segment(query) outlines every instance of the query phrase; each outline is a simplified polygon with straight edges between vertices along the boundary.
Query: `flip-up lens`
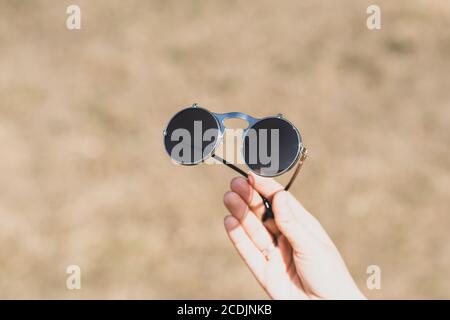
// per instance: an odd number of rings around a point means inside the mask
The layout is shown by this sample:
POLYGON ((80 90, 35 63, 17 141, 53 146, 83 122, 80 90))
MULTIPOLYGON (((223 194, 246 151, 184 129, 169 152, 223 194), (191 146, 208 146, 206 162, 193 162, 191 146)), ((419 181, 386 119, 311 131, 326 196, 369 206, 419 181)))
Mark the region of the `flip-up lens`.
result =
POLYGON ((289 122, 281 118, 273 118, 261 119, 249 129, 244 136, 243 147, 243 151, 244 159, 249 168, 258 175, 271 177, 279 175, 283 173, 292 167, 298 159, 301 145, 301 138, 296 128, 289 122))
POLYGON ((219 125, 215 117, 207 110, 200 108, 188 108, 179 112, 171 119, 164 132, 164 142, 166 150, 172 159, 176 162, 181 164, 190 165, 196 164, 201 162, 211 155, 214 150, 219 138, 219 125))

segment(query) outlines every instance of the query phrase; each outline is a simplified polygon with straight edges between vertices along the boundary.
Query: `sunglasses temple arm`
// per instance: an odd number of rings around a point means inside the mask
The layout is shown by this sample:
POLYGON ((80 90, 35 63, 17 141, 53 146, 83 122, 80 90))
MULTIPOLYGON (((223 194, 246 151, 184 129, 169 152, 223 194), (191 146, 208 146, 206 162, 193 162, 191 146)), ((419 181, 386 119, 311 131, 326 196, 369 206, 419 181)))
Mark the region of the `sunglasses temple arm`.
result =
MULTIPOLYGON (((307 149, 303 147, 303 149, 301 152, 301 157, 297 166, 290 180, 284 188, 287 192, 292 185, 300 171, 303 165, 303 164, 307 157, 307 149)), ((248 174, 244 171, 231 163, 220 157, 214 154, 213 153, 212 157, 247 178, 248 174)), ((269 219, 273 219, 274 216, 270 202, 264 197, 260 194, 261 197, 266 208, 266 211, 262 218, 263 223, 269 219)))
MULTIPOLYGON (((294 173, 288 183, 283 190, 288 191, 291 186, 299 173, 302 166, 307 157, 307 149, 304 147, 302 147, 300 160, 299 161, 294 172, 294 173)), ((265 198, 263 197, 263 202, 266 208, 266 211, 263 216, 262 219, 263 223, 269 219, 273 219, 275 217, 274 216, 270 202, 265 198)))
POLYGON ((294 173, 288 183, 284 188, 287 192, 295 180, 300 171, 300 170, 303 165, 303 164, 307 157, 307 149, 303 147, 303 149, 301 152, 301 157, 298 164, 295 169, 294 173))
POLYGON ((224 159, 214 154, 213 153, 212 157, 222 163, 226 165, 230 168, 234 170, 240 174, 247 178, 248 176, 246 172, 236 166, 231 163, 230 163, 224 159))
MULTIPOLYGON (((222 163, 226 165, 230 168, 234 170, 245 177, 246 179, 249 175, 244 171, 231 163, 230 163, 224 159, 214 154, 213 153, 212 157, 222 163)), ((261 197, 266 208, 266 212, 264 214, 262 219, 264 223, 267 219, 274 218, 274 217, 271 205, 269 201, 264 197, 260 194, 261 197)))

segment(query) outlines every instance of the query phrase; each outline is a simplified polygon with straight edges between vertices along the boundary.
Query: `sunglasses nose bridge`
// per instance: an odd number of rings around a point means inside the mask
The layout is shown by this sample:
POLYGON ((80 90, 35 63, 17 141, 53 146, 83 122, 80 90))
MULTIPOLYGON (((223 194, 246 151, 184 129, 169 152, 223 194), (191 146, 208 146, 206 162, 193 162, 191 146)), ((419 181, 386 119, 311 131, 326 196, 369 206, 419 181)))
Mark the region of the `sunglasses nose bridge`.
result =
POLYGON ((219 121, 222 127, 225 127, 224 122, 225 120, 232 119, 240 119, 245 121, 249 124, 248 125, 245 129, 247 129, 252 126, 257 122, 260 120, 255 118, 254 118, 244 113, 238 112, 232 112, 228 113, 221 114, 215 113, 213 113, 214 115, 219 121))

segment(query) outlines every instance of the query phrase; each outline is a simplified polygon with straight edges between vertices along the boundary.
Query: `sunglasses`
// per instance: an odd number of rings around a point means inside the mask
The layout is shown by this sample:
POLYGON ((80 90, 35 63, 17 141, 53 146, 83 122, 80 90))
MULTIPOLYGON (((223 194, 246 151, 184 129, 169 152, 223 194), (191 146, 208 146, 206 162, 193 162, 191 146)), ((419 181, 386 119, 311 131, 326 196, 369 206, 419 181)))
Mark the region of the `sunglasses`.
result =
MULTIPOLYGON (((191 107, 181 110, 171 118, 163 132, 164 145, 167 152, 175 163, 183 165, 194 165, 202 163, 211 157, 226 165, 240 174, 247 178, 247 173, 238 167, 214 153, 222 143, 226 128, 223 122, 228 119, 242 119, 248 123, 248 127, 243 130, 241 151, 243 160, 249 170, 260 176, 267 177, 274 177, 285 173, 297 164, 296 168, 290 180, 283 189, 287 191, 295 180, 307 155, 307 150, 303 145, 301 136, 297 128, 280 114, 276 116, 271 116, 260 119, 254 118, 244 113, 234 112, 221 114, 212 112, 193 103, 191 107)), ((261 195, 266 211, 263 217, 263 221, 274 217, 270 202, 261 195)))

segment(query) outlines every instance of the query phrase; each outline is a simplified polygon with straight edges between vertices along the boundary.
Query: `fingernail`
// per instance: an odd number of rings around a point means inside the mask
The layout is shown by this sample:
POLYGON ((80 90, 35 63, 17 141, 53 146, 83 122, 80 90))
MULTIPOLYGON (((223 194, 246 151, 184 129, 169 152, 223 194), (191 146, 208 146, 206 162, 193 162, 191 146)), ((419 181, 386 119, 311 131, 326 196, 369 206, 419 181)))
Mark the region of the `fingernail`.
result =
POLYGON ((223 198, 223 202, 225 205, 226 207, 230 202, 230 197, 232 193, 231 191, 228 191, 224 193, 223 198))

